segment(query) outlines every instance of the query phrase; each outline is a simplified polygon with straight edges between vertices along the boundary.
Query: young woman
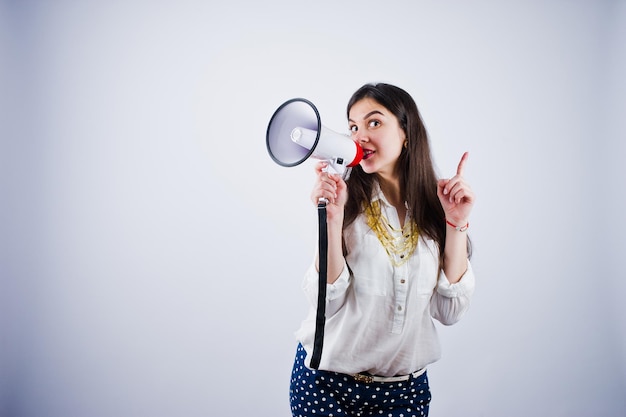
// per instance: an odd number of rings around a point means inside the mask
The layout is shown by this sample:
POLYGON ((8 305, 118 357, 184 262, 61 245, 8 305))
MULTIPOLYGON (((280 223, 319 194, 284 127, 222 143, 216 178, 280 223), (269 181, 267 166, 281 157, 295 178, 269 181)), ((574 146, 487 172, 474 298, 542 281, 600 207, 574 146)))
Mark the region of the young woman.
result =
POLYGON ((316 205, 320 198, 327 198, 328 257, 325 337, 321 361, 317 370, 310 369, 310 359, 313 347, 318 285, 319 260, 312 264, 305 276, 303 287, 311 302, 311 312, 296 334, 299 342, 290 385, 291 408, 293 416, 427 416, 431 397, 425 368, 440 358, 441 351, 433 319, 447 325, 457 322, 468 308, 474 288, 474 277, 469 261, 470 248, 467 233, 474 194, 462 176, 468 153, 461 158, 456 175, 449 179, 437 179, 431 158, 428 136, 415 102, 405 90, 388 84, 366 84, 354 93, 347 106, 348 120, 352 138, 363 147, 364 157, 345 183, 342 177, 324 172, 325 162, 316 164, 317 179, 310 197, 316 205))

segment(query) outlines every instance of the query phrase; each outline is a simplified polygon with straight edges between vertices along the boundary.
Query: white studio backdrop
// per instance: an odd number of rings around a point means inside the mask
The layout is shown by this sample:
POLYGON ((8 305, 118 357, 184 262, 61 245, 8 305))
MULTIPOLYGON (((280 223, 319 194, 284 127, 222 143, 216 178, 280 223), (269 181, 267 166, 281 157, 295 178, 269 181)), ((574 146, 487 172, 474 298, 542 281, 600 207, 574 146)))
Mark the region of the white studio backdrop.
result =
POLYGON ((622 269, 626 92, 626 3, 622 1, 348 1, 344 2, 242 1, 62 1, 0 1, 0 413, 1 417, 224 416, 289 416, 288 385, 295 345, 293 334, 308 309, 299 282, 315 251, 317 218, 308 194, 313 182, 312 162, 288 169, 273 164, 265 148, 265 129, 274 110, 287 99, 304 96, 316 104, 326 127, 346 133, 345 106, 352 92, 368 81, 386 81, 406 89, 416 99, 429 131, 438 172, 451 177, 464 150, 470 152, 466 175, 478 197, 470 227, 478 285, 473 307, 458 325, 439 328, 445 356, 430 368, 433 416, 618 416, 626 414, 626 342, 625 275, 622 269))

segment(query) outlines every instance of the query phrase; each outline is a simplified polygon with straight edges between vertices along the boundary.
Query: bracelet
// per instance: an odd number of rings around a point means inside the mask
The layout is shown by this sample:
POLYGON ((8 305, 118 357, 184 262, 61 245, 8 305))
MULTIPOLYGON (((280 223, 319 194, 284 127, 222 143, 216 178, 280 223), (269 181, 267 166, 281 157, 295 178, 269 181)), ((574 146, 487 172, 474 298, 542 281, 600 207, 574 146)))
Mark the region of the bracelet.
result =
POLYGON ((452 223, 446 219, 446 223, 450 226, 454 228, 458 231, 461 232, 465 232, 469 227, 469 222, 468 222, 463 226, 458 226, 452 223))

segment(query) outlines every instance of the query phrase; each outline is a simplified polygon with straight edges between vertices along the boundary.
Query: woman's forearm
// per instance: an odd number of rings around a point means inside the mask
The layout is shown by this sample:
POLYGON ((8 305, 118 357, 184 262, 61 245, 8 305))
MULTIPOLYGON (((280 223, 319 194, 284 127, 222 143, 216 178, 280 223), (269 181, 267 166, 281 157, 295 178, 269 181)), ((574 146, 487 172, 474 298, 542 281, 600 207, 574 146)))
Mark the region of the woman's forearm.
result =
MULTIPOLYGON (((327 224, 328 245, 327 264, 327 282, 330 284, 334 283, 339 277, 343 270, 344 264, 345 263, 342 244, 343 222, 343 218, 339 219, 335 219, 327 224)), ((319 272, 319 252, 316 259, 316 265, 319 272)))
POLYGON ((462 232, 448 224, 447 227, 444 253, 443 270, 449 282, 453 284, 459 281, 467 269, 467 257, 468 253, 467 238, 466 232, 462 232))

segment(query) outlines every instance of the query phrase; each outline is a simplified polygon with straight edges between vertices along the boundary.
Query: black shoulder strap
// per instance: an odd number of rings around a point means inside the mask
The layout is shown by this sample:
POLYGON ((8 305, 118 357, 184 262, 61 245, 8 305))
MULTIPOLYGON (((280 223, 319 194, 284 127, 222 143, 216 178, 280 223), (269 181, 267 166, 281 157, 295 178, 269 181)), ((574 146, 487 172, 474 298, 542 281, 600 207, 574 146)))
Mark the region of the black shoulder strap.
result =
POLYGON ((326 292, 327 280, 327 260, 328 246, 327 225, 326 202, 320 201, 318 205, 319 233, 319 272, 318 293, 317 306, 316 323, 313 352, 310 364, 311 368, 318 369, 320 363, 323 346, 325 321, 326 292))

